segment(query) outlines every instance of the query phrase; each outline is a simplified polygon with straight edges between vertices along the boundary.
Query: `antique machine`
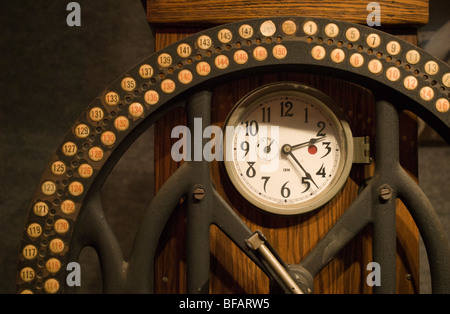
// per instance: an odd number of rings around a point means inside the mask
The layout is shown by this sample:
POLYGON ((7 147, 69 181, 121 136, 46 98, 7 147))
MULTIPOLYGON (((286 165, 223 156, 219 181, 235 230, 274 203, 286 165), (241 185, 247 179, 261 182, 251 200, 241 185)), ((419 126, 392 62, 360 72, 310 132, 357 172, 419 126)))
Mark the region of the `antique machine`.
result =
POLYGON ((365 1, 329 1, 331 10, 310 1, 299 3, 289 2, 281 9, 277 1, 170 2, 148 1, 148 21, 154 25, 157 51, 118 78, 88 106, 70 129, 46 169, 31 205, 19 258, 17 289, 20 293, 59 293, 76 292, 76 286, 66 285, 70 262, 77 262, 80 251, 86 246, 94 247, 100 259, 104 293, 372 293, 418 293, 418 233, 422 235, 428 252, 434 293, 450 293, 450 247, 436 213, 416 182, 416 115, 422 118, 446 140, 450 140, 450 66, 414 45, 415 36, 411 28, 394 29, 394 25, 415 25, 426 23, 428 1, 421 1, 413 7, 406 1, 379 1, 382 9, 381 21, 390 33, 365 25, 368 13, 365 1), (138 137, 153 124, 155 135, 155 195, 142 216, 129 257, 125 259, 121 247, 104 214, 100 196, 103 184, 119 159, 138 137))

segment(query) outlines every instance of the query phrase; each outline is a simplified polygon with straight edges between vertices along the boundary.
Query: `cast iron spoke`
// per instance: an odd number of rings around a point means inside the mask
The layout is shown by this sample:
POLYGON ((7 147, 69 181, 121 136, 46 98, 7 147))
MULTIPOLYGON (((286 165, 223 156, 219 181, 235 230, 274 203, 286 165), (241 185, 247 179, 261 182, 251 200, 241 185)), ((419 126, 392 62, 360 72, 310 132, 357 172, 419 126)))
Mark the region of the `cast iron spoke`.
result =
POLYGON ((213 212, 213 216, 212 220, 213 224, 217 226, 234 244, 254 262, 263 270, 264 270, 263 266, 259 260, 256 256, 253 251, 249 250, 245 242, 253 233, 250 229, 234 211, 223 199, 214 189, 214 195, 213 193, 215 207, 213 212))
POLYGON ((395 178, 392 174, 397 172, 401 167, 399 161, 399 121, 397 109, 392 104, 385 100, 378 100, 375 105, 376 140, 375 165, 375 170, 373 178, 376 189, 375 195, 378 197, 373 198, 373 261, 380 265, 381 272, 380 277, 381 285, 374 285, 374 293, 396 293, 396 203, 395 178))
POLYGON ((329 263, 333 258, 337 254, 368 224, 370 223, 372 218, 373 188, 372 182, 369 182, 369 184, 361 193, 357 198, 344 213, 336 223, 324 236, 306 257, 300 262, 298 266, 302 267, 308 271, 313 277, 319 273, 321 269, 329 263))
POLYGON ((190 172, 191 183, 187 200, 187 231, 186 240, 187 254, 186 258, 187 262, 187 271, 186 276, 188 293, 209 293, 210 261, 210 231, 211 217, 214 206, 212 195, 213 188, 210 179, 210 162, 206 160, 203 155, 203 148, 207 140, 203 138, 204 129, 210 125, 211 105, 211 91, 205 90, 193 94, 189 99, 186 107, 187 119, 187 127, 194 136, 193 147, 191 150, 190 161, 187 162, 190 172), (198 192, 203 193, 204 197, 193 195, 198 192), (201 137, 202 141, 197 140, 201 137))
POLYGON ((367 186, 345 212, 335 225, 331 229, 319 242, 315 248, 307 255, 299 265, 309 271, 312 276, 316 275, 333 257, 369 223, 373 223, 373 251, 374 261, 380 264, 382 270, 381 279, 383 284, 379 287, 375 287, 375 292, 384 293, 394 293, 396 285, 395 277, 396 239, 395 214, 395 193, 392 189, 393 183, 391 178, 400 166, 398 160, 398 115, 396 109, 386 101, 376 101, 376 124, 377 130, 376 143, 375 173, 367 186), (381 199, 379 194, 385 191, 389 198, 381 199))
POLYGON ((105 217, 102 207, 99 190, 90 193, 83 205, 83 210, 79 218, 79 223, 73 234, 73 242, 68 260, 76 261, 82 249, 86 246, 90 246, 94 248, 98 255, 102 273, 103 285, 103 293, 119 293, 124 292, 125 282, 124 260, 122 251, 119 243, 115 235, 105 217))
POLYGON ((404 202, 417 225, 424 242, 427 251, 427 255, 430 267, 432 290, 433 293, 441 293, 450 294, 450 288, 448 284, 450 281, 450 245, 444 228, 434 208, 422 190, 412 178, 403 169, 396 174, 399 181, 398 190, 399 198, 404 202))
POLYGON ((129 292, 136 293, 152 293, 154 288, 154 259, 156 250, 160 236, 172 212, 176 207, 180 200, 188 191, 190 184, 190 174, 187 164, 183 164, 170 177, 154 197, 146 210, 136 235, 128 265, 128 278, 127 282, 129 292))

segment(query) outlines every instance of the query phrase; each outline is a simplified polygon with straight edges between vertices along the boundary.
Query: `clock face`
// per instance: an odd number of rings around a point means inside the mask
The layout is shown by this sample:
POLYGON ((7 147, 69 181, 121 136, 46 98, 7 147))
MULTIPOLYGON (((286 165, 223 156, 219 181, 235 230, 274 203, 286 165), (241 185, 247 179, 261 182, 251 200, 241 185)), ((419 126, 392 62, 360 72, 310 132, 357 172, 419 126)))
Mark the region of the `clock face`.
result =
POLYGON ((307 86, 291 82, 281 82, 265 86, 252 92, 237 103, 228 117, 225 127, 225 167, 231 181, 243 197, 256 206, 266 211, 278 214, 289 215, 302 213, 313 210, 325 204, 338 192, 346 181, 352 164, 353 152, 353 140, 349 126, 342 118, 338 107, 324 94, 307 86))

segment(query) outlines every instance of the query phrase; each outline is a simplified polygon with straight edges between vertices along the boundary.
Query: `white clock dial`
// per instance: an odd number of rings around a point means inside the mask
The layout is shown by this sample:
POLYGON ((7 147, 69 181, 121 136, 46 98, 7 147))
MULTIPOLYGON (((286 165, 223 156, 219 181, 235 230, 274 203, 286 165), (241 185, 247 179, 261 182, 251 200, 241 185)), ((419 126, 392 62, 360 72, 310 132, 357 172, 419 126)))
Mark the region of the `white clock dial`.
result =
POLYGON ((239 192, 249 201, 263 210, 279 214, 296 214, 312 210, 323 205, 333 197, 345 182, 350 170, 353 150, 350 128, 340 117, 335 104, 327 96, 316 90, 293 82, 281 82, 265 86, 251 93, 239 102, 232 111, 227 121, 225 131, 225 167, 232 182, 239 192))

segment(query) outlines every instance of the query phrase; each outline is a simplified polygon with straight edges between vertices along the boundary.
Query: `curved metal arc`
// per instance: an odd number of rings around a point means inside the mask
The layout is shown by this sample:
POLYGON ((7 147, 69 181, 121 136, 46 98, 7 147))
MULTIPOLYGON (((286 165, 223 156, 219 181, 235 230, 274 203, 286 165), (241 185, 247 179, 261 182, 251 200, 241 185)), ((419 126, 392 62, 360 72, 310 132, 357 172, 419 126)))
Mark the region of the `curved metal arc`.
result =
MULTIPOLYGON (((217 72, 213 71, 207 76, 197 78, 198 84, 212 84, 227 76, 236 76, 255 71, 260 71, 263 66, 274 70, 281 69, 291 70, 296 67, 300 67, 302 71, 309 68, 327 74, 338 72, 340 76, 346 77, 351 81, 369 88, 379 84, 383 89, 389 88, 414 102, 414 108, 420 107, 422 113, 428 112, 427 116, 432 119, 430 125, 439 127, 441 133, 449 134, 448 127, 450 123, 449 115, 437 113, 431 102, 423 101, 416 92, 411 92, 405 89, 401 80, 394 82, 390 81, 383 75, 374 75, 368 72, 366 67, 349 67, 346 62, 338 63, 332 62, 326 58, 320 61, 315 60, 307 53, 296 53, 310 50, 312 45, 306 42, 306 36, 300 33, 293 37, 285 37, 281 32, 273 35, 279 35, 284 38, 282 42, 289 52, 284 59, 268 58, 263 62, 249 59, 244 66, 230 62, 228 67, 217 72)), ((414 49, 418 50, 424 59, 435 60, 439 65, 443 72, 447 71, 448 65, 430 55, 421 49, 411 44, 401 40, 389 34, 371 28, 340 21, 335 21, 343 27, 357 27, 364 34, 375 33, 380 35, 387 42, 391 40, 399 41, 405 51, 414 49)), ((236 32, 243 21, 241 21, 215 27, 183 39, 183 42, 195 47, 198 36, 205 35, 213 38, 216 32, 225 27, 236 32)), ((299 17, 275 17, 271 19, 278 24, 289 18, 296 20, 300 23, 309 18, 299 17)), ((173 56, 177 55, 176 51, 178 43, 166 47, 165 51, 173 56)), ((267 19, 252 19, 245 21, 255 27, 267 19)), ((148 57, 145 61, 157 65, 156 59, 161 51, 148 57)), ((324 27, 331 19, 315 18, 320 27, 324 27)), ((225 49, 220 52, 231 60, 233 56, 233 50, 228 51, 225 49)), ((240 47, 250 56, 254 45, 240 47)), ((398 66, 402 77, 406 77, 408 73, 403 67, 398 66)), ((261 47, 271 50, 273 44, 261 43, 261 47)), ((182 93, 190 89, 190 86, 181 86, 178 92, 182 93)), ((382 67, 388 67, 390 63, 386 62, 382 67)), ((385 63, 384 58, 378 61, 385 63)), ((191 69, 187 65, 185 69, 191 69)), ((423 84, 428 85, 424 80, 423 84)), ((206 57, 202 59, 208 61, 206 57)))
POLYGON ((108 293, 123 293, 127 292, 138 293, 148 293, 153 291, 154 263, 154 257, 159 238, 164 227, 173 210, 191 185, 190 180, 189 169, 183 164, 167 181, 149 205, 137 233, 129 262, 125 261, 120 245, 104 215, 100 198, 100 193, 92 193, 85 202, 83 211, 79 218, 77 226, 79 226, 73 234, 73 242, 68 260, 77 260, 82 248, 86 246, 92 246, 97 252, 102 270, 103 292, 108 293), (174 196, 170 198, 164 197, 165 193, 170 193, 174 196))
MULTIPOLYGON (((192 193, 196 185, 202 185, 206 192, 212 189, 209 177, 210 170, 209 163, 203 160, 198 162, 193 156, 188 156, 189 158, 169 178, 155 196, 146 212, 135 240, 129 264, 129 276, 128 285, 138 292, 153 292, 153 273, 155 252, 162 232, 173 210, 181 198, 192 193)), ((188 207, 186 244, 188 252, 187 257, 187 270, 188 292, 203 292, 208 289, 209 273, 209 229, 210 219, 207 198, 201 202, 197 202, 191 197, 187 197, 187 203, 188 207)), ((194 124, 197 118, 201 118, 203 124, 210 125, 211 92, 207 90, 202 90, 191 95, 186 104, 187 125, 190 130, 203 133, 203 126, 194 124)), ((194 139, 194 146, 201 144, 194 139)), ((189 155, 197 153, 190 151, 189 155)))
POLYGON ((402 168, 396 173, 399 183, 397 188, 400 199, 404 202, 418 227, 420 233, 423 239, 426 249, 430 267, 432 286, 432 292, 450 294, 450 246, 448 238, 439 218, 431 203, 422 190, 410 176, 402 168))
POLYGON ((153 292, 154 266, 154 257, 160 236, 172 212, 183 196, 188 192, 191 185, 191 175, 187 163, 183 163, 169 178, 152 200, 146 211, 139 228, 132 249, 128 265, 127 288, 128 292, 137 293, 149 293, 153 292), (168 195, 172 196, 169 198, 165 197, 168 195))
MULTIPOLYGON (((79 255, 84 247, 89 246, 93 247, 97 252, 102 271, 103 289, 105 293, 118 293, 127 291, 126 286, 128 267, 128 263, 124 259, 120 245, 111 227, 106 220, 101 201, 100 192, 104 183, 112 170, 121 157, 137 138, 167 112, 176 107, 181 107, 185 106, 185 100, 173 102, 167 106, 154 111, 127 136, 114 151, 104 165, 91 186, 89 193, 86 197, 81 208, 73 234, 73 244, 71 245, 67 261, 73 261, 78 260, 79 255)), ((75 289, 68 287, 67 290, 74 292, 75 289)), ((153 207, 150 203, 149 208, 153 207)))
MULTIPOLYGON (((68 261, 77 261, 83 247, 89 246, 93 247, 97 253, 101 267, 103 286, 103 292, 108 293, 119 293, 124 292, 125 283, 126 279, 124 269, 124 257, 119 243, 115 235, 105 217, 101 203, 99 190, 88 196, 84 204, 82 213, 79 218, 78 226, 72 235, 73 239, 68 257, 68 261)), ((75 293, 76 287, 70 287, 66 289, 75 293)))

